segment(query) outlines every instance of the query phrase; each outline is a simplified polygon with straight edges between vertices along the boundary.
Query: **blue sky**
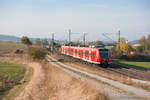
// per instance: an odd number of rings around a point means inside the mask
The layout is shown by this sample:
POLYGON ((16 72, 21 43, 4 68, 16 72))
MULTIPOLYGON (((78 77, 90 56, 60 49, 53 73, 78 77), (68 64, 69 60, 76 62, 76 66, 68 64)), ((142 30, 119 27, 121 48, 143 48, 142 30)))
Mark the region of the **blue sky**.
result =
POLYGON ((0 0, 0 34, 4 34, 20 36, 26 35, 32 37, 41 37, 45 38, 47 37, 51 37, 51 33, 55 33, 55 37, 58 39, 62 39, 67 40, 68 35, 67 30, 72 28, 73 33, 81 33, 79 34, 73 34, 71 39, 77 41, 82 39, 83 32, 87 33, 87 39, 91 41, 101 39, 99 40, 103 40, 107 39, 101 33, 113 33, 109 36, 116 41, 117 37, 117 33, 119 29, 121 32, 121 36, 126 38, 130 41, 131 40, 139 39, 141 36, 150 34, 150 0, 0 0))

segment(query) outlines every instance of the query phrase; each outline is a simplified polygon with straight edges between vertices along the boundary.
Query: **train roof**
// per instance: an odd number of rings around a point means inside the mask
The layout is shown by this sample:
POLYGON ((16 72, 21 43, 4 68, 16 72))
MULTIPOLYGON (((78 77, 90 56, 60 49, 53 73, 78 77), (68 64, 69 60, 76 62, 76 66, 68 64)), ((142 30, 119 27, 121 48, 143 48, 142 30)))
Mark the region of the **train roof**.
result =
MULTIPOLYGON (((70 46, 70 48, 74 48, 87 49, 91 49, 96 50, 103 49, 107 49, 105 48, 97 48, 85 47, 80 47, 74 46, 70 46)), ((62 46, 65 47, 69 48, 69 46, 62 46)))

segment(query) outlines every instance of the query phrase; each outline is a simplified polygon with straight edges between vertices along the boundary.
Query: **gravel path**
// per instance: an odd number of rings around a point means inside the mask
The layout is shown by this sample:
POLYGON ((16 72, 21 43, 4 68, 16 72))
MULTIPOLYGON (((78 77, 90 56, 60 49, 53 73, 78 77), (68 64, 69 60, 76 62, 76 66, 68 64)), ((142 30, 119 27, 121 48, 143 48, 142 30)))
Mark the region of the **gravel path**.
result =
POLYGON ((48 61, 52 64, 59 68, 60 68, 71 75, 76 78, 92 84, 93 84, 93 86, 97 89, 101 89, 103 88, 105 93, 106 93, 111 96, 113 100, 141 100, 145 99, 143 100, 149 100, 150 98, 150 92, 148 92, 145 90, 137 88, 127 85, 123 84, 119 82, 104 78, 100 76, 86 72, 75 68, 73 68, 67 65, 63 64, 59 62, 55 59, 49 56, 48 56, 50 59, 47 58, 48 61), (90 77, 90 78, 85 77, 84 76, 79 74, 80 73, 86 75, 89 77, 90 77), (92 78, 96 79, 94 80, 102 81, 102 82, 98 82, 91 79, 89 79, 92 78), (102 83, 104 82, 108 84, 106 84, 102 83), (53 60, 50 60, 51 59, 53 60))

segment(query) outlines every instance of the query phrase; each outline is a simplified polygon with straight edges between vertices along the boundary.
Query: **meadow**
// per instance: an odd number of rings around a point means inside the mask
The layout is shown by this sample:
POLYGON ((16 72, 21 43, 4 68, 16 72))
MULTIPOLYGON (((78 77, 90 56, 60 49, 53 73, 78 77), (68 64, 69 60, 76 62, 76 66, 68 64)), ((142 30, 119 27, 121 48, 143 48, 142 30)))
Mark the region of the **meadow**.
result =
POLYGON ((144 62, 130 61, 115 61, 111 63, 123 65, 137 69, 150 69, 150 62, 144 62))
POLYGON ((19 49, 26 50, 26 46, 24 44, 11 42, 0 42, 0 52, 6 53, 13 52, 17 49, 19 49))
POLYGON ((21 66, 23 65, 13 64, 15 63, 0 62, 0 100, 3 96, 3 95, 7 94, 8 91, 15 86, 15 85, 20 84, 20 80, 24 77, 25 71, 25 67, 21 66))

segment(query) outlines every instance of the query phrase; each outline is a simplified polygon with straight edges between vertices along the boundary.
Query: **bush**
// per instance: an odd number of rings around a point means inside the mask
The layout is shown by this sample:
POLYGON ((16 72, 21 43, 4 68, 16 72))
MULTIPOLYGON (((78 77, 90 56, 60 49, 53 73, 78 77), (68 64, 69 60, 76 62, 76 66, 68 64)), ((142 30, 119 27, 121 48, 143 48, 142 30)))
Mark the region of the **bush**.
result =
POLYGON ((47 53, 46 49, 45 49, 41 47, 29 47, 28 52, 29 55, 34 59, 44 59, 47 53))
POLYGON ((132 55, 128 57, 132 60, 139 61, 150 61, 150 56, 146 55, 141 55, 135 54, 137 55, 132 55))
POLYGON ((123 60, 134 61, 150 61, 150 56, 146 55, 141 55, 136 54, 132 55, 118 55, 113 58, 115 58, 123 60))

